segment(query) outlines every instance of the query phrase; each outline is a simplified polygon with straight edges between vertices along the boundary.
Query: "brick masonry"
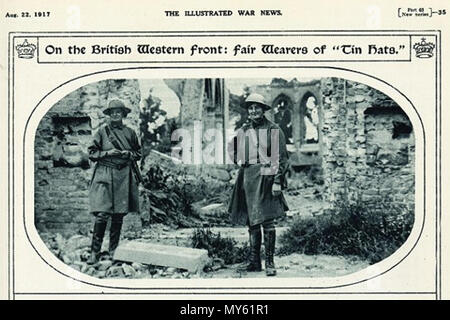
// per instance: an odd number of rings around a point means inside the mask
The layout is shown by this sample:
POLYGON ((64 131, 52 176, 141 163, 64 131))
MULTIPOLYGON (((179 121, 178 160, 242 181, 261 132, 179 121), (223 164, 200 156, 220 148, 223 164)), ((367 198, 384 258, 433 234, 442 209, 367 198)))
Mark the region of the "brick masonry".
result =
POLYGON ((402 109, 390 98, 381 92, 363 84, 337 78, 322 78, 321 83, 322 90, 323 120, 322 134, 323 138, 323 165, 326 190, 324 197, 330 205, 336 200, 345 200, 354 201, 358 198, 365 200, 381 200, 389 197, 396 203, 406 205, 409 209, 414 210, 414 199, 415 193, 414 178, 415 140, 411 122, 402 109))

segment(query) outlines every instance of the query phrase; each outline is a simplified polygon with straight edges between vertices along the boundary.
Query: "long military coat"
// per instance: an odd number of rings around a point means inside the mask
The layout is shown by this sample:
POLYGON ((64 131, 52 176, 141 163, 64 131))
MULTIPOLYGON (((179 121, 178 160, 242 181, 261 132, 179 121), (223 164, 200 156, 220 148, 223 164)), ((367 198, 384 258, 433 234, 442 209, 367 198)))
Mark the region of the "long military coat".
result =
POLYGON ((111 156, 111 150, 115 148, 107 134, 105 125, 96 132, 93 138, 92 143, 88 148, 89 154, 89 158, 96 163, 90 185, 90 192, 89 196, 90 204, 90 210, 92 213, 99 212, 127 214, 129 212, 139 212, 139 204, 138 183, 130 164, 132 160, 139 160, 141 157, 141 148, 135 132, 124 125, 109 125, 111 136, 113 131, 122 144, 125 150, 131 151, 131 157, 121 156, 111 156))
POLYGON ((286 201, 282 193, 274 196, 272 193, 272 187, 274 183, 279 183, 284 190, 287 186, 285 177, 288 167, 288 156, 284 134, 279 126, 264 117, 259 126, 254 126, 249 123, 244 125, 233 140, 228 147, 229 154, 233 157, 234 161, 241 166, 238 173, 228 210, 233 223, 253 226, 268 220, 284 216, 285 212, 288 208, 286 201), (278 148, 274 147, 275 152, 278 150, 278 157, 275 153, 273 159, 271 152, 273 142, 278 143, 278 148), (278 133, 278 139, 272 141, 272 131, 275 129, 278 133), (255 148, 260 151, 255 154, 255 148))

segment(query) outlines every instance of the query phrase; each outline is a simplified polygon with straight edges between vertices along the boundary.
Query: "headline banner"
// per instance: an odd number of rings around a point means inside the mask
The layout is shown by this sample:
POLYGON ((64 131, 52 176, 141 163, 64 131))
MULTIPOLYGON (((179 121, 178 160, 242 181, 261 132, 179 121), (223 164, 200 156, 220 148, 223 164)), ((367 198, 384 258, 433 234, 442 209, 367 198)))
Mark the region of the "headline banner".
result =
POLYGON ((226 35, 190 36, 161 35, 153 36, 118 36, 113 37, 101 36, 77 37, 51 36, 38 38, 38 62, 43 63, 99 63, 135 62, 139 63, 174 62, 255 62, 290 61, 411 61, 411 40, 409 36, 395 35, 390 36, 380 35, 326 35, 322 36, 312 35, 286 35, 256 34, 254 35, 226 35))

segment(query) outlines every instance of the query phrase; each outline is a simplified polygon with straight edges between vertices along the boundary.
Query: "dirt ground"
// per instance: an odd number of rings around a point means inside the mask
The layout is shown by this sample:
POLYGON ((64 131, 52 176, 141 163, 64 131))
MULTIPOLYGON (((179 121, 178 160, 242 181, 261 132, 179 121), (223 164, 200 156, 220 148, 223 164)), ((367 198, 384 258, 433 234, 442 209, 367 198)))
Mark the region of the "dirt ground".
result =
MULTIPOLYGON (((339 256, 317 255, 308 255, 295 253, 287 256, 275 256, 274 260, 277 268, 277 277, 285 278, 294 277, 332 277, 346 275, 365 268, 370 265, 368 262, 353 256, 349 257, 339 256)), ((279 240, 281 234, 287 230, 291 222, 298 217, 315 215, 322 208, 323 203, 311 194, 285 194, 286 199, 291 210, 287 213, 287 217, 283 220, 278 222, 277 229, 277 240, 279 240)), ((190 247, 190 240, 195 228, 190 228, 180 229, 174 230, 164 225, 158 224, 154 225, 142 235, 141 241, 190 247)), ((246 272, 242 271, 243 264, 228 265, 223 268, 214 271, 210 271, 201 275, 202 278, 252 278, 265 277, 264 264, 263 260, 263 272, 246 272)), ((210 230, 215 234, 219 233, 224 237, 231 237, 239 243, 248 242, 248 232, 246 227, 242 226, 236 226, 232 227, 211 227, 210 230)))
MULTIPOLYGON (((245 263, 232 265, 216 264, 206 272, 199 274, 191 274, 185 270, 167 267, 157 267, 151 270, 144 265, 137 263, 126 263, 110 261, 104 261, 94 268, 86 264, 85 260, 89 255, 90 237, 78 235, 66 240, 59 235, 48 243, 49 248, 67 264, 80 271, 96 277, 168 278, 257 278, 266 277, 264 269, 264 261, 262 261, 263 271, 259 272, 246 272, 242 270, 245 263)), ((368 267, 369 263, 357 257, 318 255, 308 255, 295 253, 287 256, 275 255, 274 259, 277 269, 277 277, 282 278, 309 277, 335 277, 349 274, 368 267)), ((322 208, 323 204, 319 199, 312 194, 286 193, 286 199, 291 210, 287 212, 286 218, 277 223, 277 242, 276 247, 280 247, 280 236, 287 231, 292 221, 300 217, 314 216, 322 208)), ((125 237, 122 241, 127 241, 131 240, 172 245, 183 247, 192 247, 191 241, 195 228, 187 228, 175 229, 163 224, 152 224, 150 228, 145 228, 137 239, 125 237)), ((248 231, 246 226, 229 226, 227 227, 209 227, 214 234, 220 233, 221 237, 231 237, 240 244, 248 242, 248 231)), ((106 237, 102 247, 106 250, 108 246, 108 237, 106 237)))
MULTIPOLYGON (((91 267, 84 262, 89 255, 90 238, 85 236, 75 236, 68 240, 64 240, 60 235, 49 246, 65 263, 82 272, 100 278, 120 277, 143 278, 255 278, 266 277, 264 269, 264 259, 262 262, 263 272, 246 272, 242 270, 245 263, 228 265, 214 263, 212 268, 200 274, 191 274, 185 270, 168 267, 152 267, 137 263, 128 263, 108 260, 99 262, 96 266, 91 267)), ((367 267, 369 263, 356 257, 333 256, 323 255, 308 255, 295 253, 287 256, 275 255, 274 259, 277 269, 277 277, 282 278, 311 277, 336 277, 352 273, 367 267)), ((195 229, 185 229, 173 230, 163 225, 154 225, 151 229, 144 233, 141 238, 133 240, 137 241, 175 245, 183 247, 190 247, 191 236, 195 229)), ((211 228, 212 232, 219 233, 223 236, 234 238, 239 244, 248 241, 248 233, 246 227, 221 227, 219 228, 211 228)), ((279 236, 289 228, 280 226, 276 229, 279 236)), ((104 243, 104 248, 108 247, 108 237, 104 243)))
MULTIPOLYGON (((274 258, 277 269, 277 277, 285 278, 296 277, 334 277, 346 275, 360 270, 369 266, 368 262, 354 256, 307 255, 294 253, 290 255, 284 256, 276 255, 274 258)), ((147 235, 147 239, 142 239, 142 241, 156 242, 163 244, 169 244, 181 246, 189 246, 190 236, 195 229, 180 229, 175 231, 167 229, 166 231, 162 230, 154 233, 155 237, 147 235)), ((263 271, 259 272, 246 272, 241 270, 245 263, 241 264, 227 265, 217 270, 207 272, 202 274, 200 278, 252 278, 265 277, 264 264, 264 260, 262 260, 263 271)), ((239 244, 248 240, 248 233, 245 227, 223 227, 219 228, 210 228, 213 233, 219 233, 223 236, 234 238, 239 244)), ((287 230, 287 227, 277 227, 277 234, 280 235, 287 230)))
MULTIPOLYGON (((277 270, 277 278, 305 277, 334 277, 346 275, 360 270, 368 266, 367 262, 361 260, 356 257, 347 257, 320 255, 291 254, 287 256, 276 256, 274 259, 277 270)), ((259 272, 244 272, 240 271, 241 264, 231 265, 224 269, 220 269, 213 272, 209 272, 204 275, 205 278, 251 278, 266 277, 264 269, 264 260, 263 263, 263 271, 259 272)))

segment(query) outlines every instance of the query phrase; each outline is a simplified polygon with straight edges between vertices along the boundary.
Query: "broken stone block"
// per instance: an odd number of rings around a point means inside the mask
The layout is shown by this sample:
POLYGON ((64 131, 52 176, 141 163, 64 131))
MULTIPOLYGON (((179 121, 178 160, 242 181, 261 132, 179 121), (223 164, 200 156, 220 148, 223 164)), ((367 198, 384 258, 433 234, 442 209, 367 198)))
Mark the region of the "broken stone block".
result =
POLYGON ((212 168, 209 170, 209 174, 213 177, 225 182, 229 181, 231 177, 227 170, 220 169, 216 168, 212 168))
POLYGON ((80 271, 84 273, 88 272, 87 271, 90 267, 88 264, 84 263, 82 267, 81 265, 81 269, 80 271))
POLYGON ((74 261, 73 263, 74 265, 78 265, 80 268, 80 270, 84 269, 82 268, 87 264, 81 261, 74 261))
POLYGON ((123 268, 120 266, 113 266, 109 268, 106 273, 106 277, 124 277, 123 268))
POLYGON ((80 235, 74 235, 66 241, 65 246, 65 250, 72 251, 77 249, 89 247, 91 244, 91 239, 88 237, 80 235))
POLYGON ((288 210, 286 213, 287 216, 290 217, 296 216, 299 215, 300 211, 299 213, 299 210, 288 210))
POLYGON ((81 261, 87 261, 89 259, 90 255, 90 251, 88 250, 82 250, 80 254, 80 257, 81 261))
POLYGON ((126 277, 133 277, 136 273, 135 269, 129 265, 125 263, 123 265, 122 263, 122 268, 124 273, 126 277))
POLYGON ((99 271, 104 271, 111 267, 112 265, 112 261, 110 260, 102 260, 104 261, 99 261, 98 264, 99 265, 98 268, 99 271))
POLYGON ((168 268, 166 268, 168 269, 164 271, 164 275, 169 276, 173 275, 176 271, 176 268, 170 267, 168 268))
POLYGON ((218 211, 223 210, 225 207, 226 206, 222 203, 214 203, 216 204, 211 204, 200 208, 200 212, 201 212, 206 215, 214 215, 218 213, 218 211))
POLYGON ((74 259, 73 254, 64 254, 62 257, 63 262, 70 265, 71 264, 77 259, 74 259))
POLYGON ((136 271, 140 271, 144 269, 144 267, 141 263, 133 262, 131 265, 136 271))
POLYGON ((81 269, 81 267, 79 265, 75 264, 70 264, 70 268, 71 266, 72 268, 77 270, 78 271, 82 270, 81 269))
POLYGON ((87 274, 92 276, 93 275, 97 272, 96 271, 94 267, 90 267, 84 272, 87 274))
POLYGON ((130 241, 120 245, 116 250, 114 256, 114 260, 133 262, 178 268, 188 270, 192 272, 201 272, 208 261, 208 254, 207 250, 175 246, 150 243, 146 243, 135 241, 130 241))
POLYGON ((65 240, 63 236, 59 233, 57 233, 54 239, 54 240, 56 244, 57 248, 62 249, 60 250, 64 249, 65 245, 65 240))

